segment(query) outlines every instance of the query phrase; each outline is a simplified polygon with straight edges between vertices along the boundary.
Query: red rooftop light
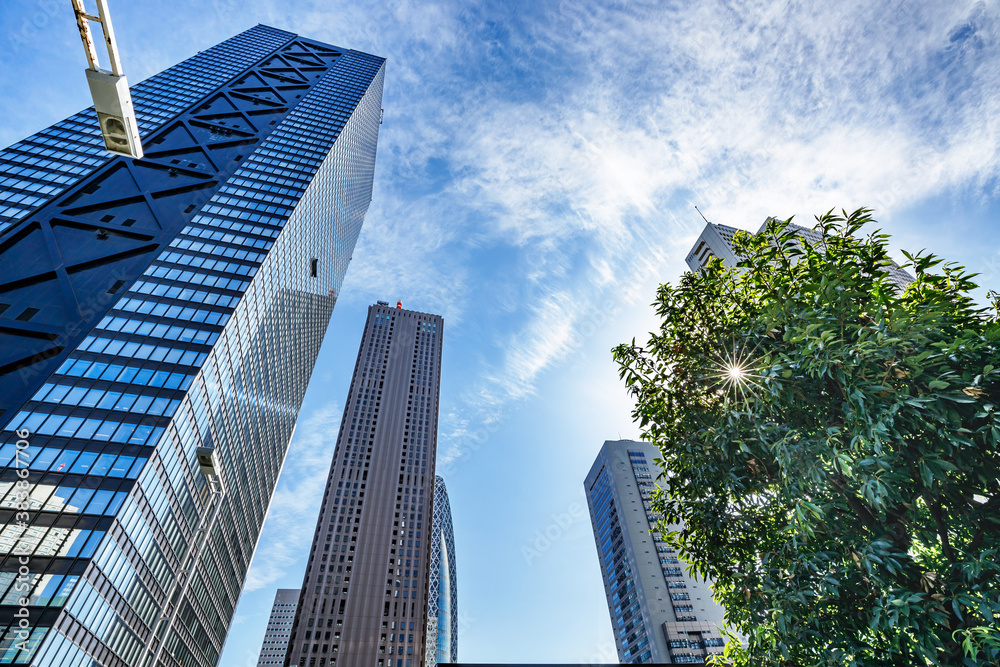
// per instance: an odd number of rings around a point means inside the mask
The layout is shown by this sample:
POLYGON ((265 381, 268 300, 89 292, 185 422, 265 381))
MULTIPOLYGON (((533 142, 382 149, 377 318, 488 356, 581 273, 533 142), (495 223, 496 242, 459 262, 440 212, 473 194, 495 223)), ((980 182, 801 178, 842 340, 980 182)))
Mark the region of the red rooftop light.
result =
POLYGON ((401 301, 397 301, 396 309, 402 309, 402 303, 401 301))

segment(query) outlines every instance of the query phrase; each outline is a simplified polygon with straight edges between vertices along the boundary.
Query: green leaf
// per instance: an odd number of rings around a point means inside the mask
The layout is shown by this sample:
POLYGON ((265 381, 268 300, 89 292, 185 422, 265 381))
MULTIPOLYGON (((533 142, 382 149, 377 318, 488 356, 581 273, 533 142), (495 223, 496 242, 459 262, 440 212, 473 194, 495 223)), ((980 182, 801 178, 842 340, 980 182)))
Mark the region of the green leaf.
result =
POLYGON ((739 271, 712 260, 706 270, 659 287, 654 306, 661 322, 647 345, 621 345, 614 354, 644 439, 659 446, 662 493, 651 508, 677 529, 664 537, 699 574, 710 577, 729 623, 747 640, 727 647, 726 660, 735 667, 812 664, 818 667, 955 664, 982 666, 998 664, 1000 603, 1000 508, 990 505, 1000 474, 1000 382, 1000 325, 997 308, 984 308, 972 297, 974 286, 966 270, 925 252, 910 255, 916 281, 899 291, 890 273, 891 239, 874 228, 870 210, 830 211, 817 219, 820 242, 805 241, 787 222, 770 220, 763 235, 738 234, 739 271), (719 378, 720 360, 738 359, 751 371, 738 388, 719 378), (941 544, 942 523, 950 539, 941 544))

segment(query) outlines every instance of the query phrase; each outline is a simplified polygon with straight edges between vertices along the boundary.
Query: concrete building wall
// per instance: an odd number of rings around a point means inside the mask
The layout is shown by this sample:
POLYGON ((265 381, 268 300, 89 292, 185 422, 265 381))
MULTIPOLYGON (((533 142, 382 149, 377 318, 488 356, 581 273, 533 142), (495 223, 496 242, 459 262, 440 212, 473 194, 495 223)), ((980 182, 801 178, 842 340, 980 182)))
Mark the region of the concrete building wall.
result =
MULTIPOLYGON (((686 258, 687 265, 691 271, 696 271, 705 267, 711 257, 720 257, 726 266, 734 266, 740 259, 735 253, 732 243, 734 234, 742 230, 715 223, 707 223, 705 228, 692 247, 686 258)), ((895 263, 890 268, 890 273, 895 284, 903 289, 913 281, 913 277, 895 263)), ((822 240, 821 234, 808 228, 790 223, 789 228, 799 236, 815 244, 822 240)), ((774 218, 767 218, 756 233, 761 234, 766 230, 767 224, 774 218)))
POLYGON ((585 482, 586 491, 619 660, 623 664, 645 664, 702 662, 709 655, 723 650, 723 608, 713 600, 710 584, 687 575, 687 566, 652 528, 659 518, 648 506, 658 472, 652 462, 660 455, 654 446, 643 442, 622 440, 605 442, 585 482))
POLYGON ((285 664, 303 667, 423 667, 426 647, 428 581, 443 327, 442 317, 403 309, 381 302, 370 307, 303 583, 298 609, 285 664))
POLYGON ((735 265, 737 258, 732 248, 732 236, 740 230, 720 224, 708 223, 688 254, 686 258, 686 263, 691 271, 696 271, 704 267, 712 257, 720 257, 726 265, 731 266, 735 265))
POLYGON ((263 640, 259 657, 257 663, 258 667, 269 667, 283 664, 300 592, 300 589, 277 589, 263 640))

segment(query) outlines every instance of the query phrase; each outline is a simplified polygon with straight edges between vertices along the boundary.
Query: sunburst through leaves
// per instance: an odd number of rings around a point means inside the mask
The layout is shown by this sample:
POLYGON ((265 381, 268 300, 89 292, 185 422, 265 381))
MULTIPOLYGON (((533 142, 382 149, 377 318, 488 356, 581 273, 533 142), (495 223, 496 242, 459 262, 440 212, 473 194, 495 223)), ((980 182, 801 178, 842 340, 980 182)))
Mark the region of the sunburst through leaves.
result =
POLYGON ((734 344, 718 352, 714 362, 714 372, 709 373, 708 377, 714 382, 720 383, 720 390, 729 398, 741 400, 746 399, 760 383, 761 378, 754 355, 756 351, 756 345, 752 350, 748 351, 734 344))

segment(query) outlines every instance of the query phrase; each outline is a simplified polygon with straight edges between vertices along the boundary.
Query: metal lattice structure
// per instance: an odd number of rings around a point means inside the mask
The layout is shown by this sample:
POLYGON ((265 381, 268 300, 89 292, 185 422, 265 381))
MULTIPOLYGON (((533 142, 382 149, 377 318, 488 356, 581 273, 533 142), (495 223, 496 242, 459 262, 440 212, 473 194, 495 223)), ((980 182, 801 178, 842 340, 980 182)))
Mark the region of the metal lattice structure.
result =
POLYGON ((6 366, 0 378, 0 524, 0 662, 66 667, 95 664, 111 667, 211 667, 217 663, 325 332, 372 196, 385 59, 259 25, 137 84, 132 90, 148 159, 111 158, 103 149, 93 108, 56 123, 0 152, 0 353, 6 366), (225 482, 225 496, 213 496, 208 474, 225 482), (28 627, 15 616, 21 605, 28 610, 28 627), (27 577, 17 583, 25 558, 29 561, 27 577), (24 505, 27 521, 14 519, 24 505))
POLYGON ((426 667, 432 667, 439 663, 458 663, 458 591, 454 536, 449 498, 443 477, 435 476, 435 483, 430 560, 430 577, 429 582, 427 648, 425 660, 426 667))
POLYGON ((341 56, 339 52, 300 38, 292 40, 145 138, 147 150, 144 160, 118 157, 108 161, 64 192, 0 234, 0 423, 6 422, 63 360, 139 276, 259 144, 341 56))

